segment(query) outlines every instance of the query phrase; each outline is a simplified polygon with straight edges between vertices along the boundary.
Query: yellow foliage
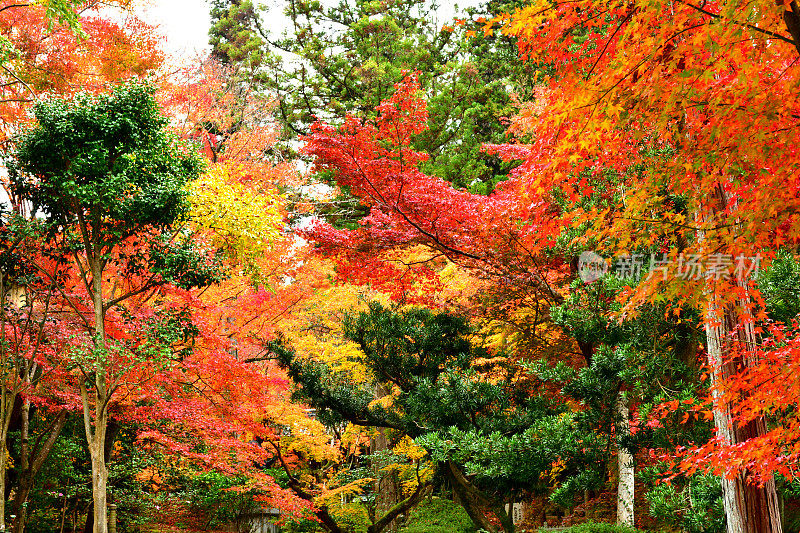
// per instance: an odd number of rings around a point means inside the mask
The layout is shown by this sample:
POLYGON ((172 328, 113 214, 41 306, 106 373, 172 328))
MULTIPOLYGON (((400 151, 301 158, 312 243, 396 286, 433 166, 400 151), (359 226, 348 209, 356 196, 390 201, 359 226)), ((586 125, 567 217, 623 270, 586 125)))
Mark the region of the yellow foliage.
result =
POLYGON ((346 315, 367 310, 367 301, 377 299, 386 302, 386 297, 362 287, 345 284, 316 289, 289 317, 281 321, 279 326, 299 356, 314 359, 325 363, 337 374, 341 374, 343 378, 359 383, 371 380, 372 377, 363 362, 363 354, 357 344, 344 339, 341 329, 341 321, 346 315))
POLYGON ((410 437, 406 436, 398 442, 393 449, 393 452, 398 455, 407 457, 410 461, 418 461, 427 456, 427 452, 422 448, 416 445, 410 437))
POLYGON ((315 499, 315 505, 329 505, 337 503, 344 499, 346 501, 354 496, 358 496, 364 493, 365 487, 375 482, 375 478, 362 478, 333 489, 323 491, 323 493, 315 499))
POLYGON ((224 164, 218 164, 213 167, 190 186, 191 220, 196 226, 212 233, 217 244, 225 247, 231 256, 246 264, 252 264, 269 249, 272 243, 279 238, 283 224, 283 219, 279 208, 283 199, 277 193, 252 189, 243 184, 239 179, 243 172, 242 167, 231 167, 224 164))
POLYGON ((553 462, 548 472, 545 473, 549 480, 552 487, 557 486, 559 479, 559 475, 566 467, 566 466, 563 460, 560 458, 553 462))

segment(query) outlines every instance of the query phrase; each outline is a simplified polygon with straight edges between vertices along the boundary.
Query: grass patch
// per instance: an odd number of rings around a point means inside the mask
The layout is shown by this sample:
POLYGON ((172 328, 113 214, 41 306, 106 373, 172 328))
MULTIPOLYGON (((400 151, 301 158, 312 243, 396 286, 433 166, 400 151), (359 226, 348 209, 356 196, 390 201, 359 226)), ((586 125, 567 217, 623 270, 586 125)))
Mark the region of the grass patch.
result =
POLYGON ((400 533, 475 533, 475 529, 470 519, 462 507, 449 500, 434 497, 430 500, 425 499, 420 504, 411 514, 409 521, 406 526, 400 529, 400 533))

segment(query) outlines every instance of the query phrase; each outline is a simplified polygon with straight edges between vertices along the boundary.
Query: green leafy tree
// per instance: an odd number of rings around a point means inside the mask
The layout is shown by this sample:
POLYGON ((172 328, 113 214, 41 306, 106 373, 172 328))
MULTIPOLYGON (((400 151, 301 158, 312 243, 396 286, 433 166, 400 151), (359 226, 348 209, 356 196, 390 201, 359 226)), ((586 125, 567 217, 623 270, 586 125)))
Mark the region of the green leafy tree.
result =
POLYGON ((250 0, 214 0, 212 4, 211 17, 213 22, 209 32, 209 41, 212 47, 211 57, 225 65, 238 67, 246 72, 253 74, 257 73, 264 64, 266 52, 264 39, 260 35, 261 30, 257 9, 250 0))
MULTIPOLYGON (((518 60, 514 41, 497 33, 484 33, 479 10, 473 10, 456 20, 441 20, 437 3, 430 0, 403 0, 387 2, 364 0, 343 0, 334 5, 316 1, 292 0, 272 9, 283 9, 289 21, 289 28, 282 36, 268 32, 250 2, 239 0, 218 1, 213 5, 210 38, 214 57, 258 74, 265 87, 278 95, 280 117, 289 135, 307 134, 314 120, 341 121, 347 114, 366 119, 375 119, 379 103, 392 95, 395 86, 410 70, 417 70, 429 103, 429 130, 416 137, 413 147, 430 155, 423 170, 476 192, 488 193, 514 166, 481 151, 481 144, 504 142, 506 125, 502 119, 515 113, 511 93, 522 89, 535 68, 518 60)), ((490 4, 483 11, 501 8, 490 4)))
POLYGON ((576 495, 585 490, 596 490, 602 488, 608 463, 615 458, 607 452, 614 449, 619 473, 618 498, 618 519, 624 515, 631 526, 633 522, 635 456, 639 449, 657 447, 670 448, 709 434, 710 424, 670 424, 673 440, 657 442, 652 431, 647 429, 630 430, 630 425, 660 402, 697 398, 705 392, 696 378, 696 360, 699 343, 697 331, 699 321, 696 310, 686 309, 680 319, 667 317, 662 305, 646 305, 634 316, 621 319, 617 316, 621 309, 619 294, 639 280, 609 275, 591 283, 574 282, 564 303, 552 309, 552 319, 580 348, 586 365, 582 368, 574 369, 560 376, 563 394, 581 404, 582 408, 575 416, 576 428, 587 441, 599 443, 593 461, 586 461, 583 455, 573 456, 564 454, 566 467, 561 473, 561 483, 551 497, 565 507, 571 507, 576 495), (634 416, 633 410, 639 410, 639 416, 634 416))
MULTIPOLYGON (((394 311, 373 302, 368 312, 347 318, 343 325, 345 335, 360 346, 364 354, 364 362, 374 379, 354 384, 339 376, 323 363, 297 358, 290 350, 276 348, 280 363, 288 369, 289 376, 298 384, 297 397, 315 407, 321 420, 332 425, 345 421, 362 426, 385 429, 399 436, 409 436, 432 450, 439 476, 449 482, 476 527, 497 532, 497 527, 486 512, 493 514, 501 523, 503 531, 514 531, 514 526, 503 506, 521 490, 535 487, 541 480, 541 475, 550 468, 553 458, 532 434, 521 445, 532 447, 533 453, 519 453, 521 448, 508 449, 505 458, 515 463, 512 468, 495 470, 477 479, 467 476, 468 467, 459 451, 469 439, 486 438, 498 440, 502 435, 521 434, 538 421, 549 420, 551 426, 558 417, 558 410, 549 408, 547 399, 533 393, 534 382, 525 383, 516 373, 519 369, 470 342, 474 331, 463 318, 419 308, 394 311), (392 403, 375 402, 377 386, 392 396, 392 403)), ((548 433, 555 436, 558 431, 547 427, 548 433)), ((404 513, 409 506, 394 508, 404 513)))
POLYGON ((759 289, 765 301, 767 314, 771 319, 789 324, 800 316, 800 263, 789 250, 781 249, 767 269, 761 272, 758 281, 759 289))
POLYGON ((188 212, 186 184, 197 177, 202 167, 200 159, 168 133, 167 122, 153 96, 154 86, 134 81, 114 88, 111 93, 94 96, 83 93, 72 100, 53 98, 39 103, 34 110, 37 125, 19 137, 9 167, 13 193, 42 213, 53 229, 53 239, 62 238, 63 253, 71 258, 79 288, 86 300, 79 305, 76 298, 64 297, 65 305, 71 306, 91 338, 90 346, 77 346, 75 363, 82 374, 79 384, 85 431, 91 458, 95 533, 106 533, 106 501, 108 474, 104 452, 111 398, 122 385, 129 366, 110 364, 127 347, 107 334, 106 326, 110 310, 121 307, 130 299, 171 283, 186 289, 214 282, 218 272, 176 225, 188 212))

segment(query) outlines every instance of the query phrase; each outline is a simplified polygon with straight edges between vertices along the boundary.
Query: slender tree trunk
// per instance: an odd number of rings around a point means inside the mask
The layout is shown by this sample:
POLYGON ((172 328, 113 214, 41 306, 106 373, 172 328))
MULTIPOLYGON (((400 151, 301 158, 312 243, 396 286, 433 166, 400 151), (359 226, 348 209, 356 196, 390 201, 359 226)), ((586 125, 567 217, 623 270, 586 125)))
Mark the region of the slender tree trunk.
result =
MULTIPOLYGON (((1 438, 0 447, 0 494, 5 494, 6 482, 5 467, 7 460, 7 451, 5 434, 1 438)), ((5 497, 0 498, 0 531, 6 531, 5 516, 5 497)))
POLYGON ((94 340, 95 360, 93 391, 94 410, 89 401, 89 393, 85 383, 81 383, 81 395, 83 407, 84 425, 91 459, 92 471, 93 517, 93 533, 107 533, 107 485, 108 475, 104 453, 104 449, 107 424, 107 402, 108 404, 105 361, 106 355, 106 347, 104 323, 105 314, 102 290, 102 269, 99 257, 90 257, 89 262, 91 267, 92 279, 95 336, 94 340))
POLYGON ((634 513, 635 495, 635 459, 628 449, 621 445, 621 440, 630 435, 630 429, 629 422, 630 418, 628 401, 624 394, 620 391, 616 405, 616 421, 618 473, 617 524, 633 527, 635 519, 634 513))
MULTIPOLYGON (((0 427, 0 531, 6 531, 5 512, 6 474, 6 465, 8 458, 7 438, 8 434, 8 427, 14 402, 11 392, 3 385, 0 389, 0 414, 2 418, 2 427, 0 427)), ((2 320, 0 320, 0 369, 4 377, 8 369, 8 355, 6 333, 6 290, 5 275, 0 274, 0 313, 2 313, 2 320)))

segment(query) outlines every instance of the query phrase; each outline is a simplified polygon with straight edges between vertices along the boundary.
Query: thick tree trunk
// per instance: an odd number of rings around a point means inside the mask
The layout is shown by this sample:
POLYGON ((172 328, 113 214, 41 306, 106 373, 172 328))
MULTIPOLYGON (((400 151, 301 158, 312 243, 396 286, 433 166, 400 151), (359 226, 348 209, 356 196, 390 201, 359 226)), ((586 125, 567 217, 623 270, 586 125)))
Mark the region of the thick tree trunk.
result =
POLYGON ((618 480, 617 517, 617 524, 634 527, 635 481, 635 462, 633 454, 626 448, 621 445, 621 440, 630 435, 630 428, 629 424, 630 418, 628 400, 621 391, 616 404, 617 438, 618 480))
MULTIPOLYGON (((110 460, 113 447, 120 429, 119 423, 113 419, 108 421, 103 448, 104 464, 107 465, 110 460)), ((94 500, 90 506, 84 528, 84 533, 92 533, 94 530, 95 519, 94 506, 94 500)))
MULTIPOLYGON (((706 318, 706 330, 709 364, 712 369, 712 383, 715 401, 714 418, 718 434, 726 443, 733 444, 739 443, 766 433, 765 420, 760 419, 742 426, 732 419, 729 406, 723 404, 716 386, 730 379, 739 369, 753 363, 744 356, 736 356, 735 360, 730 359, 731 344, 735 342, 741 348, 753 346, 756 340, 752 324, 742 324, 740 328, 736 328, 739 321, 734 309, 727 308, 723 310, 716 305, 716 297, 712 294, 709 305, 709 314, 706 318), (735 339, 730 338, 732 331, 736 332, 735 339)), ((727 533, 782 533, 782 528, 779 505, 774 480, 771 480, 762 487, 747 482, 740 474, 734 479, 722 478, 723 501, 727 522, 727 533)))
MULTIPOLYGON (((379 521, 402 500, 401 486, 395 472, 383 472, 381 464, 374 464, 376 494, 375 509, 372 518, 373 524, 379 521)), ((371 441, 371 453, 388 450, 389 447, 385 429, 377 428, 378 433, 371 441)), ((388 533, 396 533, 399 528, 397 521, 393 519, 381 527, 388 533)), ((388 390, 378 383, 375 390, 376 398, 381 398, 389 394, 388 390)))
MULTIPOLYGON (((730 406, 722 399, 718 386, 728 381, 742 369, 755 364, 752 350, 757 341, 752 321, 742 319, 739 315, 749 311, 748 280, 741 278, 734 280, 741 295, 738 302, 724 301, 721 295, 722 291, 730 291, 730 287, 720 288, 709 283, 705 294, 707 301, 705 325, 708 363, 710 367, 714 402, 714 420, 718 436, 726 443, 733 445, 766 434, 765 420, 761 419, 742 425, 732 419, 730 406)), ((741 474, 734 479, 722 478, 723 503, 728 533, 782 533, 782 526, 775 484, 773 479, 760 488, 747 481, 745 475, 741 474)), ((730 200, 723 184, 719 182, 715 195, 716 204, 713 208, 712 221, 728 209, 730 200)), ((698 231, 699 242, 706 240, 705 231, 698 231)))
POLYGON ((490 510, 500 522, 502 530, 506 533, 515 533, 515 528, 511 512, 506 512, 501 503, 491 501, 487 498, 466 478, 459 467, 449 460, 445 465, 445 473, 450 480, 454 490, 458 495, 460 502, 477 529, 483 529, 491 533, 497 533, 499 528, 486 517, 485 511, 490 510))

